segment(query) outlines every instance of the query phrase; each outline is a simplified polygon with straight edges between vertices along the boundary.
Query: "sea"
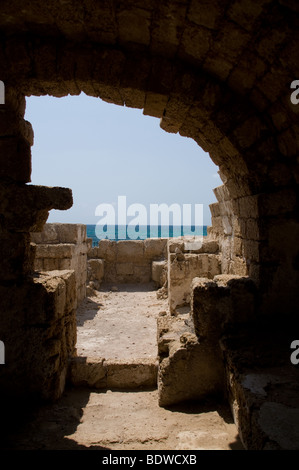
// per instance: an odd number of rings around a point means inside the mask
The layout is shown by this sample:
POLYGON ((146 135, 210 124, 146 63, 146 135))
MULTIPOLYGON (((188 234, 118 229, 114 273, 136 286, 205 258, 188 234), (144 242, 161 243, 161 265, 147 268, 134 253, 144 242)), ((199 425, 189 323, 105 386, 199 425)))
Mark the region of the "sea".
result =
POLYGON ((181 226, 149 226, 151 225, 143 226, 121 225, 110 226, 108 225, 102 226, 90 225, 86 225, 87 231, 87 238, 92 238, 92 246, 97 246, 99 241, 102 239, 108 239, 117 241, 122 240, 141 240, 149 238, 170 238, 184 236, 207 236, 207 226, 196 227, 192 226, 191 227, 181 226))

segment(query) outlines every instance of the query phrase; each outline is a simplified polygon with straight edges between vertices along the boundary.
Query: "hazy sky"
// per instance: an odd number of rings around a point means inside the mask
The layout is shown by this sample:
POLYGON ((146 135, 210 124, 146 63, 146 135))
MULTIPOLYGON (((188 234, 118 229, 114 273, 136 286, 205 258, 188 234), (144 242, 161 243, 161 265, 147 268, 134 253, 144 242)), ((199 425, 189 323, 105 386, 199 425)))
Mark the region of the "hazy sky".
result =
POLYGON ((96 207, 102 203, 117 205, 118 196, 126 196, 128 206, 137 203, 145 205, 148 211, 151 204, 192 204, 203 204, 204 224, 210 225, 209 204, 216 201, 212 189, 222 184, 217 173, 218 169, 207 154, 191 139, 167 133, 160 128, 159 119, 143 115, 141 110, 123 107, 107 103, 97 98, 87 96, 81 92, 81 95, 61 98, 45 97, 28 97, 25 118, 32 123, 34 131, 34 145, 32 149, 32 184, 69 187, 73 190, 74 206, 68 211, 51 211, 48 222, 96 224, 100 218, 95 215, 96 207))

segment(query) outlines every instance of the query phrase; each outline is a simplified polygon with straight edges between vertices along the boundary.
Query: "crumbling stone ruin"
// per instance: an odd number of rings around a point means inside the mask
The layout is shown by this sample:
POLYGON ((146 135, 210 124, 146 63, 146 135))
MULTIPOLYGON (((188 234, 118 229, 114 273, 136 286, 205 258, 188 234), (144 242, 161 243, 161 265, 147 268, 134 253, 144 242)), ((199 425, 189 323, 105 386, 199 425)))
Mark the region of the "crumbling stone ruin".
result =
POLYGON ((105 268, 105 257, 113 273, 125 280, 153 276, 161 289, 169 289, 170 314, 158 320, 159 378, 161 406, 179 399, 199 398, 204 394, 225 394, 230 403, 244 446, 249 449, 298 448, 298 425, 292 421, 298 411, 298 370, 290 360, 290 346, 298 333, 298 242, 299 234, 298 211, 298 103, 296 85, 299 78, 297 46, 298 40, 298 4, 291 0, 210 0, 183 0, 179 2, 138 1, 74 2, 9 0, 1 2, 0 19, 1 42, 0 55, 0 78, 5 87, 5 99, 0 99, 0 251, 0 342, 5 345, 5 365, 0 365, 0 384, 2 404, 15 397, 19 400, 58 399, 63 392, 67 378, 69 361, 74 353, 76 341, 75 310, 86 289, 95 288, 109 273, 105 268), (190 254, 181 243, 167 245, 167 258, 147 256, 147 241, 135 245, 130 261, 127 252, 119 263, 108 259, 113 244, 98 247, 89 258, 87 242, 81 238, 47 240, 45 253, 40 235, 51 209, 68 210, 72 205, 71 189, 30 185, 33 128, 24 118, 27 95, 48 95, 59 97, 82 93, 119 105, 143 109, 144 114, 159 118, 162 130, 194 139, 220 168, 223 185, 214 191, 218 202, 211 205, 212 221, 206 251, 190 254), (190 301, 190 314, 177 312, 190 301), (40 275, 35 269, 55 269, 40 275), (167 287, 165 275, 165 260, 167 264, 167 287), (62 250, 56 261, 56 249, 62 250), (181 269, 189 275, 181 277, 181 269))

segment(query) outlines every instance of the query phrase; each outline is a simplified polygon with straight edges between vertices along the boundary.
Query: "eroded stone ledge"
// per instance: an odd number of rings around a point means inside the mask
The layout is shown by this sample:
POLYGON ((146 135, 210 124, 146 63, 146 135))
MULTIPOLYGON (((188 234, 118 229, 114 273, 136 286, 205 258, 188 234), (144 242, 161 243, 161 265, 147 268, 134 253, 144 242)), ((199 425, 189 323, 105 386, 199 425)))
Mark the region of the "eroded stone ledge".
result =
POLYGON ((138 359, 126 361, 124 360, 115 360, 102 358, 84 357, 72 357, 69 369, 69 382, 76 387, 81 386, 86 386, 95 389, 116 389, 131 390, 151 388, 156 388, 157 384, 157 372, 158 368, 156 362, 150 359, 138 359))

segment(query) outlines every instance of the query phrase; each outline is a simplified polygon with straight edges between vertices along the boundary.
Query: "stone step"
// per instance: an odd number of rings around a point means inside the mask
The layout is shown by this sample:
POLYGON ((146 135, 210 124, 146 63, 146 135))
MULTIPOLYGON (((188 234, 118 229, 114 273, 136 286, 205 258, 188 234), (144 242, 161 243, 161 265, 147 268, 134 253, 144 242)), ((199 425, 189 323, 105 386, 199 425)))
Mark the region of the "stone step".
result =
POLYGON ((122 360, 116 360, 92 357, 84 357, 72 357, 69 369, 69 382, 74 386, 83 386, 96 389, 126 390, 145 389, 153 389, 157 387, 157 380, 158 362, 151 359, 136 359, 128 361, 122 360))
POLYGON ((148 285, 132 285, 102 286, 100 291, 85 299, 80 305, 77 311, 77 332, 76 355, 72 358, 69 370, 69 381, 75 386, 86 386, 97 389, 133 390, 157 388, 158 362, 157 333, 157 319, 161 311, 165 311, 167 306, 167 299, 157 299, 156 291, 152 284, 148 285))

